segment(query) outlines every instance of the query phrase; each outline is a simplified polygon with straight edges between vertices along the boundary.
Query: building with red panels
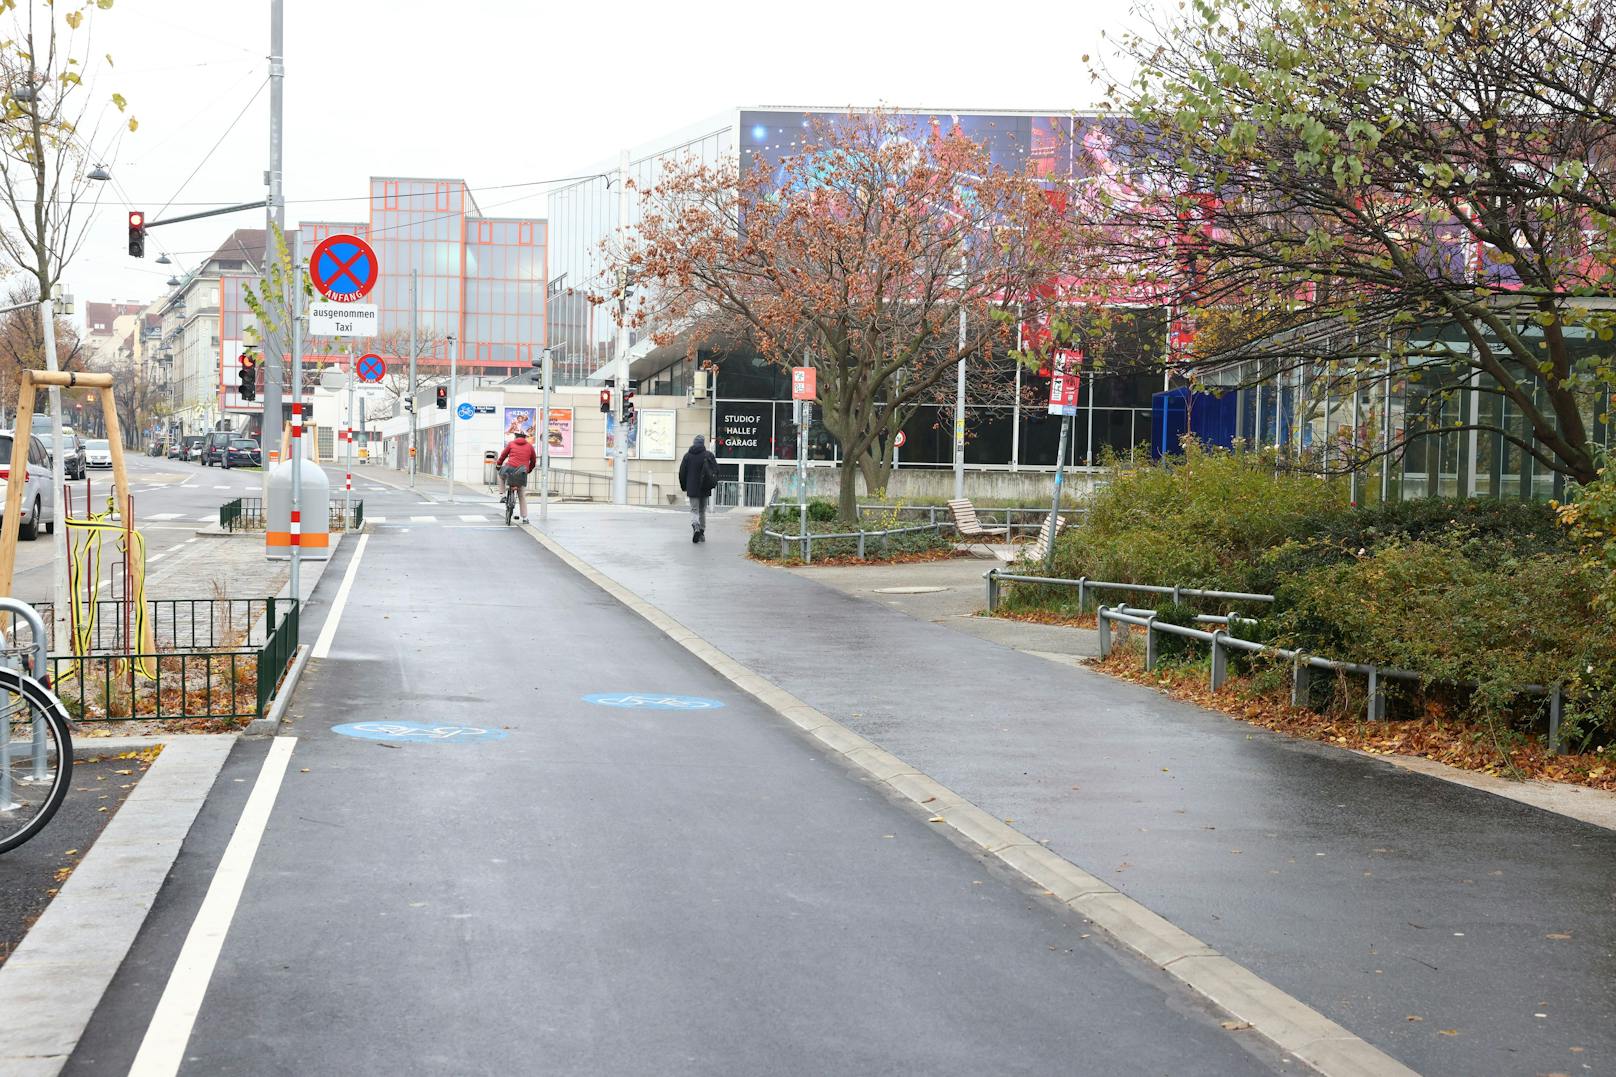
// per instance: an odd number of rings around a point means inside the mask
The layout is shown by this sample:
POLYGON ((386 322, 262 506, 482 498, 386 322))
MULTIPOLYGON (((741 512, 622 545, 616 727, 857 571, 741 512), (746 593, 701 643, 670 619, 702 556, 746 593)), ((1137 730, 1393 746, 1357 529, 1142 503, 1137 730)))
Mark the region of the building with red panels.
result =
MULTIPOLYGON (((368 199, 368 220, 304 221, 287 236, 289 245, 299 242, 305 260, 321 240, 342 232, 364 238, 376 252, 381 275, 365 302, 379 307, 380 329, 376 339, 348 342, 325 339, 310 340, 305 353, 305 392, 317 381, 319 367, 336 360, 350 342, 360 351, 374 351, 407 369, 412 270, 416 276, 418 372, 427 377, 448 373, 451 336, 457 343, 460 374, 501 377, 530 371, 545 342, 548 235, 546 220, 485 215, 463 179, 372 177, 368 199)), ((218 339, 218 410, 234 418, 234 428, 256 434, 262 424, 263 387, 253 402, 242 401, 237 393, 237 358, 248 342, 243 335, 251 320, 243 290, 256 287, 256 272, 228 275, 220 281, 221 323, 218 339)), ((290 417, 288 392, 283 420, 290 417)))

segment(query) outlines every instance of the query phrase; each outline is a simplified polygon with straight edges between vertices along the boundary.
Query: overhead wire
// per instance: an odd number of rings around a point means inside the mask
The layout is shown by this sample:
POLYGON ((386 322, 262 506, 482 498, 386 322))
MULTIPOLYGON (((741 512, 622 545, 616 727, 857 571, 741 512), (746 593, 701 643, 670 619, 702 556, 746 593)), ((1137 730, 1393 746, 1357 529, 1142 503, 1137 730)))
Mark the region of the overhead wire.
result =
POLYGON ((173 205, 175 199, 208 162, 263 92, 269 81, 266 77, 236 116, 198 164, 181 184, 174 194, 154 216, 160 218, 161 214, 173 205))

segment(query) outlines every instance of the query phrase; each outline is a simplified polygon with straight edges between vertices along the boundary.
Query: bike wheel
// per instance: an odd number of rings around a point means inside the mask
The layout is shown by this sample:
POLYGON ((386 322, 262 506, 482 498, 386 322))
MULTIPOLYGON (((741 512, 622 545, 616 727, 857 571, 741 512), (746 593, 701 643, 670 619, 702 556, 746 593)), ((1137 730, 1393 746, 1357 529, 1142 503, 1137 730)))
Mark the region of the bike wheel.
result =
POLYGON ((16 848, 41 832, 64 800, 72 778, 72 747, 67 715, 59 700, 40 683, 9 668, 0 668, 0 854, 16 848))
POLYGON ((504 500, 505 508, 505 522, 506 526, 510 526, 512 520, 516 498, 513 490, 507 490, 504 500))

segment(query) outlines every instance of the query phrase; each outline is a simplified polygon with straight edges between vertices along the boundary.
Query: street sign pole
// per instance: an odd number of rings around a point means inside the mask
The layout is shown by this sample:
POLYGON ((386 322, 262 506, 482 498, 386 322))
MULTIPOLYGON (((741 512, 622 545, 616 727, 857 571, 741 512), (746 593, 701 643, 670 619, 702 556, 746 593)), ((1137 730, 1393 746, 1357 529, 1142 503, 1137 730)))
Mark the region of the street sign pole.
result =
POLYGON ((450 357, 449 415, 448 477, 449 483, 448 502, 455 503, 456 435, 456 428, 458 420, 457 407, 457 362, 459 343, 457 337, 451 333, 448 337, 450 357))
MULTIPOLYGON (((1052 506, 1052 518, 1058 515, 1061 505, 1063 469, 1070 441, 1072 415, 1068 412, 1062 416, 1059 446, 1054 482, 1054 490, 1052 506)), ((1055 533, 1055 525, 1051 524, 1050 537, 1046 550, 1045 569, 1047 575, 1052 569, 1055 546, 1053 537, 1055 533)))
POLYGON ((542 433, 540 452, 541 467, 540 512, 541 526, 548 523, 548 496, 550 455, 549 428, 552 359, 550 350, 546 348, 542 354, 542 433))
POLYGON ((346 532, 352 520, 352 474, 354 447, 353 440, 354 415, 357 377, 355 370, 350 369, 348 379, 348 394, 346 418, 346 432, 344 522, 343 528, 346 532))
POLYGON ((798 439, 798 471, 800 534, 806 536, 808 532, 807 488, 807 461, 808 427, 811 416, 811 400, 800 400, 795 402, 797 411, 798 439))
POLYGON ((418 270, 411 269, 409 295, 409 366, 407 386, 409 409, 408 485, 413 491, 416 484, 416 453, 417 431, 416 393, 417 309, 417 288, 418 270))
POLYGON ((300 600, 301 564, 301 535, 303 431, 302 378, 302 338, 301 323, 303 284, 301 277, 303 270, 301 256, 303 231, 300 227, 293 243, 292 315, 290 328, 292 360, 291 411, 291 473, 289 598, 300 600))

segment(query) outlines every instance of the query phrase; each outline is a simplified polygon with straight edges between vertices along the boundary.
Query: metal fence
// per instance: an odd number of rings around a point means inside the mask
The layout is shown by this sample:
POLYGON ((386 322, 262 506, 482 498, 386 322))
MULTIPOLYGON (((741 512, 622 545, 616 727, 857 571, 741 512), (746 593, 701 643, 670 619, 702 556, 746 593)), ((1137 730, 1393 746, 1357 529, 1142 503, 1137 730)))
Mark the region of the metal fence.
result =
MULTIPOLYGON (((267 517, 263 497, 243 497, 221 504, 219 511, 219 526, 228 532, 265 530, 267 517)), ((351 518, 344 513, 344 498, 332 497, 329 502, 328 513, 328 526, 330 531, 360 530, 363 525, 364 512, 362 499, 353 499, 351 518)))
MULTIPOLYGON (((1238 637, 1237 625, 1257 623, 1232 611, 1223 615, 1198 615, 1193 619, 1200 624, 1221 626, 1210 630, 1161 622, 1156 611, 1119 604, 1109 609, 1100 604, 1096 612, 1101 657, 1108 657, 1113 647, 1113 624, 1145 629, 1145 669, 1154 669, 1158 659, 1157 633, 1166 633, 1207 643, 1210 649, 1209 687, 1216 693, 1226 682, 1229 650, 1268 655, 1291 664, 1291 703, 1297 706, 1310 706, 1312 671, 1321 670, 1363 676, 1367 682, 1366 717, 1373 722, 1386 718, 1385 681, 1396 680, 1426 683, 1432 679, 1418 672, 1373 664, 1329 659, 1292 649, 1238 637)), ((1090 598, 1102 590, 1169 596, 1176 606, 1186 599, 1215 600, 1236 603, 1272 604, 1275 596, 1179 586, 1156 585, 1005 574, 994 568, 985 573, 988 611, 998 609, 1004 583, 1077 588, 1080 610, 1085 609, 1090 598)), ((1551 751, 1563 751, 1560 733, 1563 699, 1562 685, 1517 685, 1518 692, 1549 699, 1548 745, 1551 751)), ((1457 683, 1456 687, 1474 687, 1473 683, 1457 683)))
MULTIPOLYGON (((126 641, 138 642, 143 634, 127 603, 120 600, 99 600, 86 655, 52 654, 46 659, 53 689, 76 721, 199 718, 237 721, 262 717, 297 648, 300 603, 286 598, 259 599, 184 599, 148 600, 146 614, 153 641, 150 651, 142 645, 126 647, 126 641)), ((32 631, 18 618, 0 613, 9 650, 31 642, 32 631)), ((52 604, 37 606, 51 634, 52 604)))
POLYGON ((832 533, 806 533, 790 535, 766 529, 762 532, 765 536, 779 540, 782 558, 789 556, 790 545, 795 544, 799 546, 801 559, 806 563, 811 563, 813 543, 835 540, 856 540, 856 556, 861 560, 866 557, 868 540, 878 539, 882 553, 886 553, 889 538, 894 535, 923 532, 941 533, 941 524, 935 524, 881 530, 832 533))
MULTIPOLYGON (((1001 529, 1011 536, 1017 531, 1037 533, 1044 527, 1050 513, 1049 508, 1004 507, 996 508, 977 507, 976 511, 978 519, 988 530, 1001 529)), ((897 517, 917 516, 926 518, 929 523, 943 522, 952 526, 951 514, 948 506, 859 504, 858 508, 861 518, 867 515, 897 517)), ((1087 510, 1062 507, 1060 515, 1064 518, 1074 518, 1082 515, 1087 510)))
POLYGON ((764 508, 768 503, 768 488, 765 482, 719 481, 715 492, 714 505, 722 507, 764 508))

